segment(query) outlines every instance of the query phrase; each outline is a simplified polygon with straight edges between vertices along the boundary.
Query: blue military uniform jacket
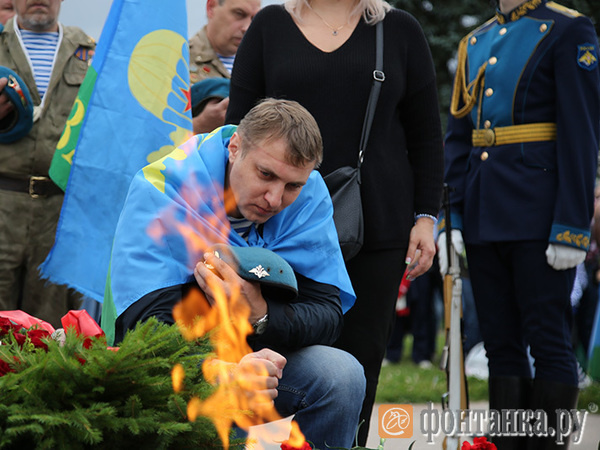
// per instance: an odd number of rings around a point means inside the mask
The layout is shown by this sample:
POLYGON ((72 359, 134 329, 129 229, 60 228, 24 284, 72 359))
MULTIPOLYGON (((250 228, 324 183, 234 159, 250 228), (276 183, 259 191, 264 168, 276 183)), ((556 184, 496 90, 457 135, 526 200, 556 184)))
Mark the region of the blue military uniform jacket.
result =
POLYGON ((530 0, 506 15, 500 13, 464 38, 459 48, 459 60, 445 145, 446 181, 453 190, 451 196, 453 227, 462 229, 466 243, 526 240, 546 240, 587 250, 589 243, 589 226, 593 215, 594 191, 600 130, 600 82, 598 42, 591 21, 577 12, 544 0, 530 0))

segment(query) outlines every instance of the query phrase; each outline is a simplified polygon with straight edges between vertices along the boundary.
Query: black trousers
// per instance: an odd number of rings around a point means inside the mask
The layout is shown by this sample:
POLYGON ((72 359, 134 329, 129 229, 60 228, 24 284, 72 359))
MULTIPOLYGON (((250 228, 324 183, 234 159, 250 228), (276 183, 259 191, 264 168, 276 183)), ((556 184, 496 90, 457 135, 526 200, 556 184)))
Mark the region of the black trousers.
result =
POLYGON ((574 386, 578 383, 576 363, 571 340, 572 314, 570 297, 575 275, 575 269, 557 271, 547 264, 545 253, 548 244, 544 241, 525 241, 521 242, 505 242, 466 246, 469 269, 480 327, 489 362, 490 377, 501 376, 532 377, 527 352, 527 345, 535 362, 535 378, 574 386))
POLYGON ((370 418, 375 398, 381 365, 392 329, 395 313, 395 308, 399 287, 405 268, 406 249, 391 249, 393 250, 362 251, 346 264, 357 298, 355 305, 345 314, 343 331, 335 346, 352 354, 363 366, 367 383, 366 394, 360 419, 366 421, 360 426, 359 437, 359 445, 365 446, 367 438, 370 418))

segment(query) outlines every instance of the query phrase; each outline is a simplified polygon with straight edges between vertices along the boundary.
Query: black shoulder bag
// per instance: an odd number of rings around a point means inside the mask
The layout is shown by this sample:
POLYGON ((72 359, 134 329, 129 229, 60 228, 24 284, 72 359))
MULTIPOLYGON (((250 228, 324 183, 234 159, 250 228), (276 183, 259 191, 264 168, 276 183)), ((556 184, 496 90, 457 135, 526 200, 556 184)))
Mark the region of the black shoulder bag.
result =
POLYGON ((361 182, 360 171, 367 145, 370 131, 382 83, 386 79, 383 70, 383 25, 381 21, 376 24, 376 67, 373 73, 373 82, 365 116, 359 150, 357 167, 346 166, 341 167, 324 177, 332 199, 334 210, 334 220, 338 235, 340 245, 345 262, 349 260, 357 254, 363 245, 364 235, 364 226, 360 187, 361 182))

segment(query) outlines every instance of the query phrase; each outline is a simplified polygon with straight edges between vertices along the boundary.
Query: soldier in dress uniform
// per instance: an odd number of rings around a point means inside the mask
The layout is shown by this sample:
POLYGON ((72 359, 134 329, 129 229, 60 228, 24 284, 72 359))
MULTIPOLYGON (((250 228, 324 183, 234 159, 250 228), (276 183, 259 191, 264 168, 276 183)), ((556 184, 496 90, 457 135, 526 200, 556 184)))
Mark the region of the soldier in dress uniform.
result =
MULTIPOLYGON (((542 409, 548 413, 548 425, 556 428, 556 409, 576 409, 578 390, 577 366, 571 343, 571 314, 570 296, 577 264, 583 262, 590 243, 590 225, 594 208, 594 191, 600 130, 600 76, 597 38, 591 21, 577 12, 547 0, 500 0, 496 16, 465 37, 459 45, 457 69, 445 147, 446 170, 445 179, 450 188, 452 241, 460 250, 464 239, 478 316, 489 362, 490 409, 542 409), (528 346, 534 361, 534 374, 528 359, 528 346)), ((556 438, 497 438, 493 439, 502 450, 517 448, 555 448, 556 438)), ((447 266, 445 221, 441 220, 439 244, 442 272, 447 266)))

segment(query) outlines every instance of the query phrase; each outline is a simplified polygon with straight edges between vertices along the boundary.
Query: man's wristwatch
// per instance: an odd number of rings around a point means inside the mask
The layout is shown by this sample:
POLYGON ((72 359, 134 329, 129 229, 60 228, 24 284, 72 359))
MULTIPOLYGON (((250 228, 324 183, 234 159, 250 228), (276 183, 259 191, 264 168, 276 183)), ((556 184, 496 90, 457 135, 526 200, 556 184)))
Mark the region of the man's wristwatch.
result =
POLYGON ((268 318, 269 320, 268 313, 262 317, 255 322, 252 326, 256 335, 261 335, 265 330, 268 324, 268 318))

